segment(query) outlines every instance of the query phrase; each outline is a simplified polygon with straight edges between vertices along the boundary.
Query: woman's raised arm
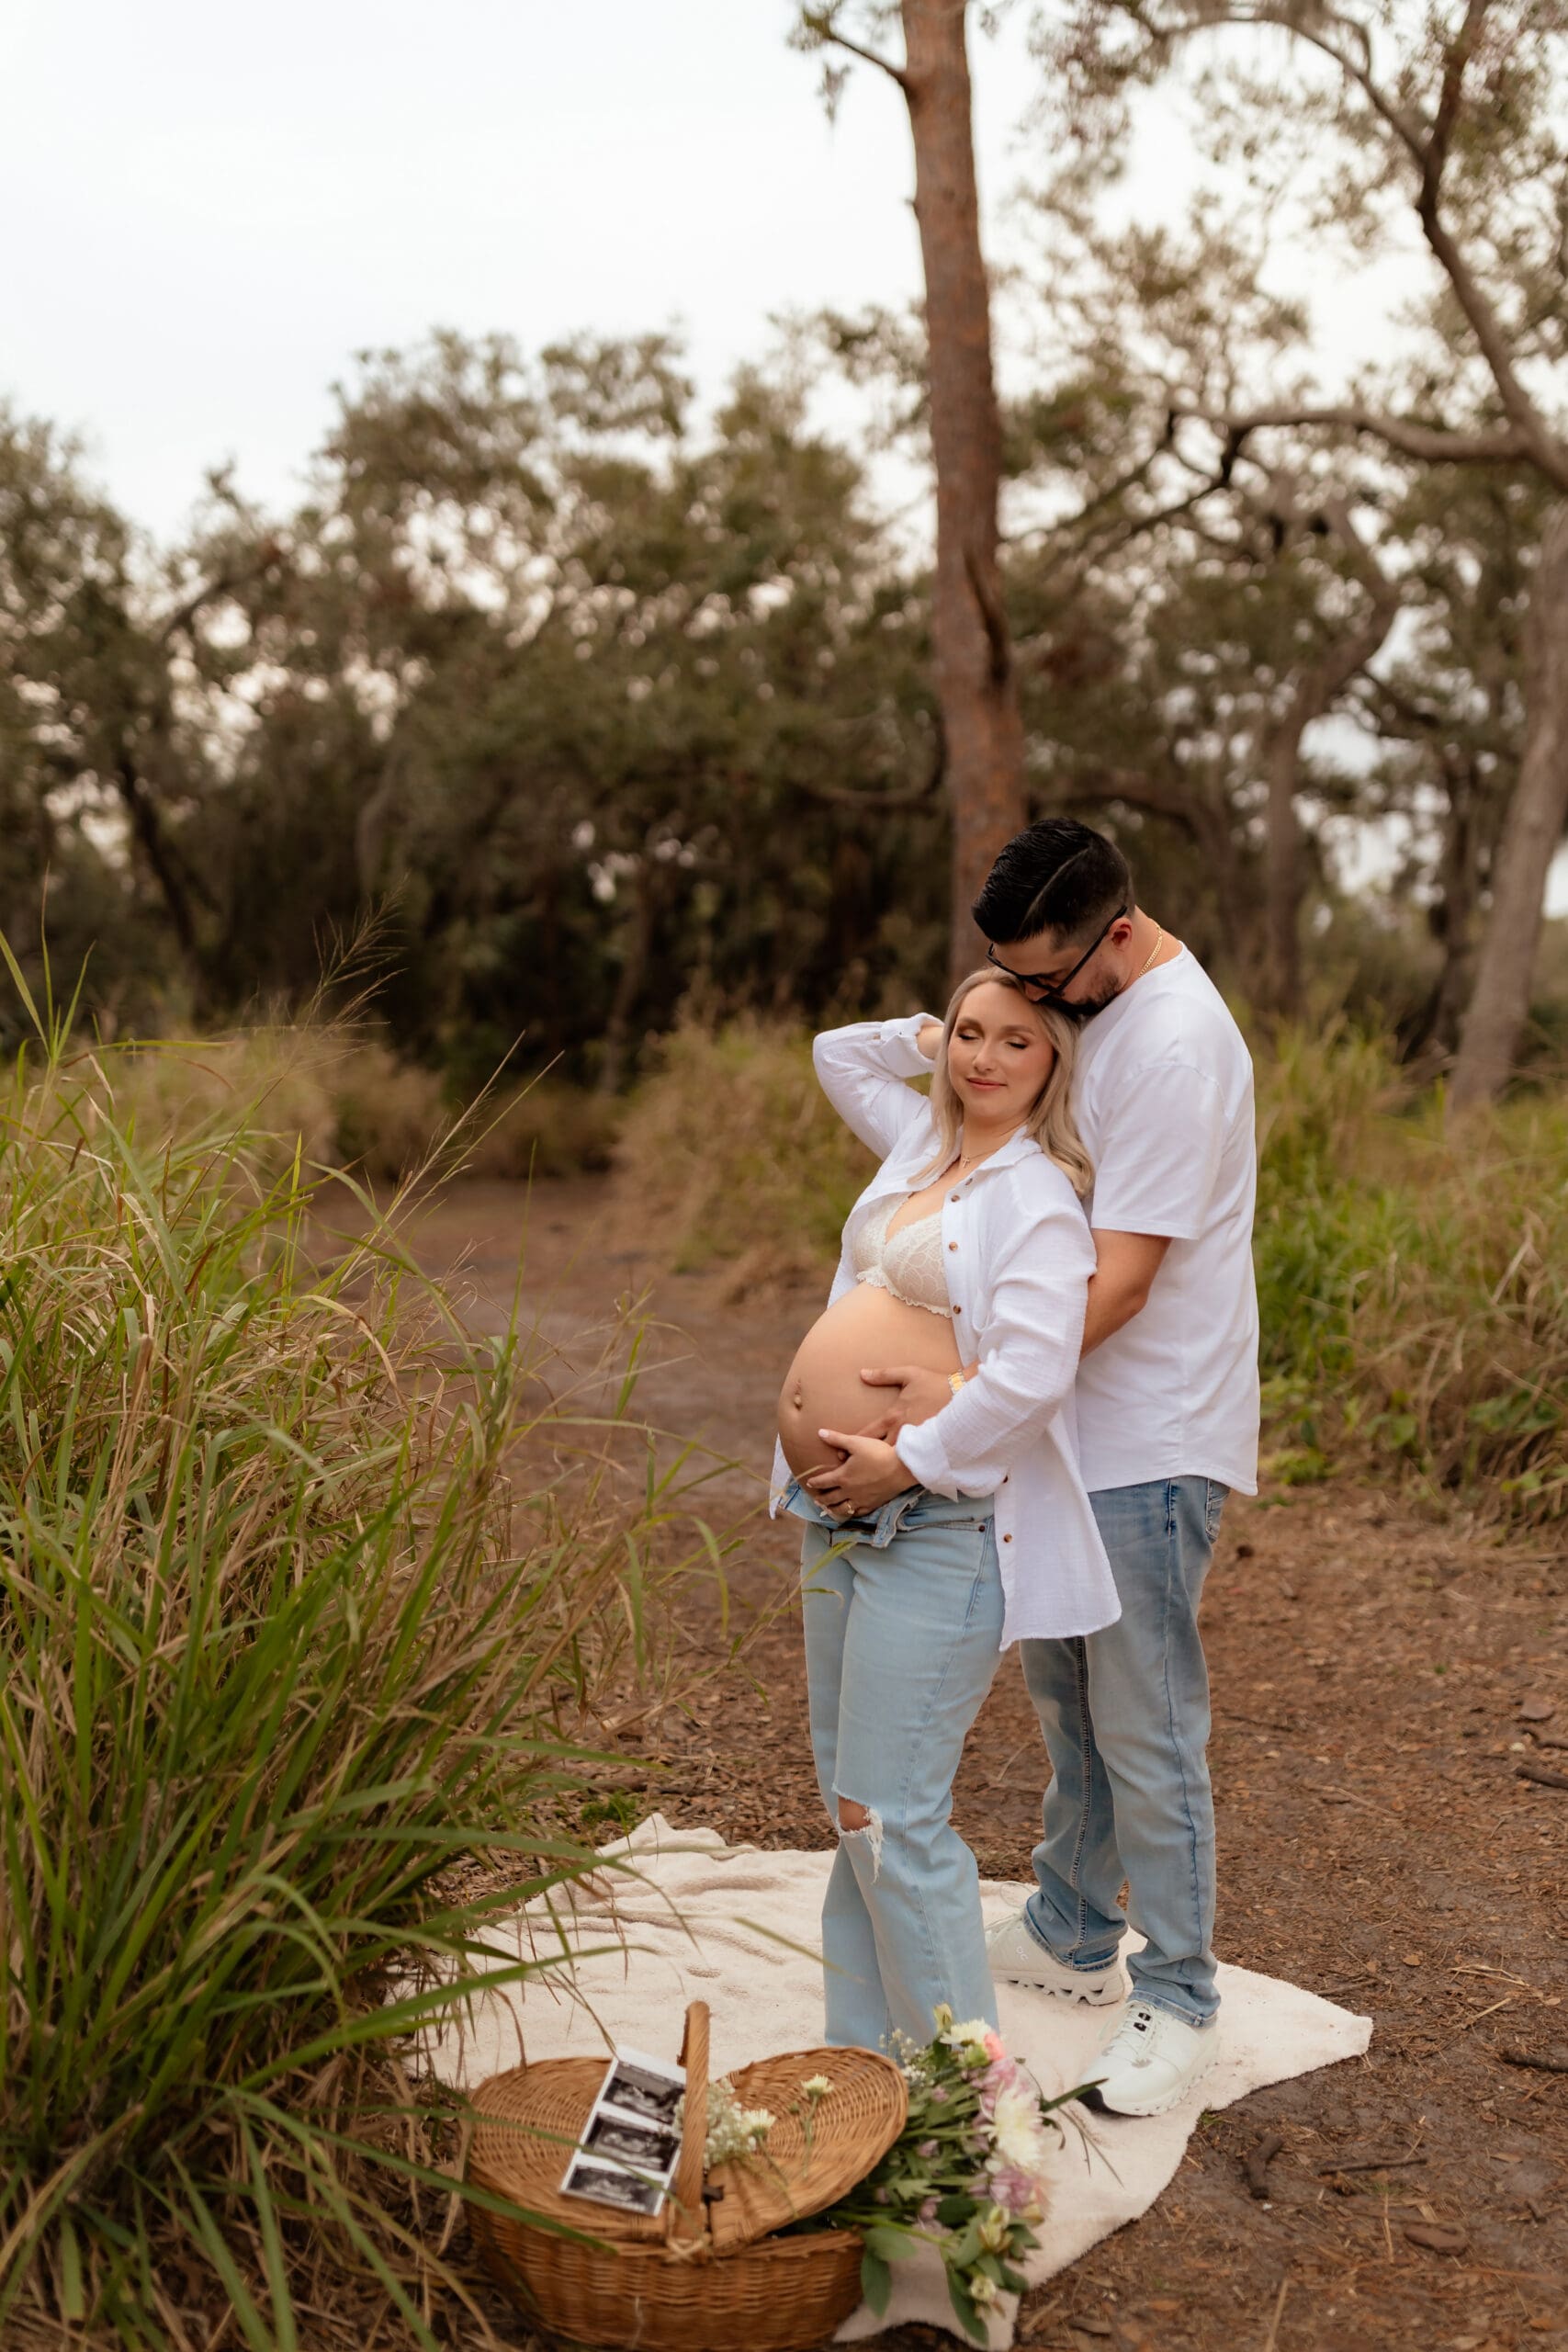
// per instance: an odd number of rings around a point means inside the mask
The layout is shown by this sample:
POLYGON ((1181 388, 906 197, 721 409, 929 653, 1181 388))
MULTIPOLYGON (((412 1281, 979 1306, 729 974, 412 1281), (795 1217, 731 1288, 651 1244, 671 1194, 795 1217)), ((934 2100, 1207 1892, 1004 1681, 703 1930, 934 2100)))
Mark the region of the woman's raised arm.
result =
POLYGON ((913 1091, 909 1080, 931 1074, 935 1064, 921 1048, 922 1033, 933 1030, 939 1039, 942 1025, 923 1012, 900 1020, 856 1023, 818 1035, 812 1049, 816 1073, 829 1100, 852 1130, 883 1159, 926 1112, 925 1098, 913 1091))

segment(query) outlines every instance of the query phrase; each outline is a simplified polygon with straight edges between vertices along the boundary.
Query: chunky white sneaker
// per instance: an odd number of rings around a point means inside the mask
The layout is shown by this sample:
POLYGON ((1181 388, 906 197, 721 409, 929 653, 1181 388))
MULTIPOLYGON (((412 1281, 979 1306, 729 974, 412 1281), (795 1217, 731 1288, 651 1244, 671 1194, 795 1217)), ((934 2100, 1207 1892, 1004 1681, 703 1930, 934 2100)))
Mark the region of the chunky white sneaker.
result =
POLYGON ((1218 2023, 1197 2029, 1169 2012, 1135 1998, 1129 2001, 1116 2029, 1087 2072, 1093 2086, 1084 2093, 1084 2103, 1098 2110, 1134 2117, 1156 2117, 1180 2105, 1209 2073, 1220 2050, 1218 2023))
POLYGON ((1083 2005, 1106 2006, 1122 2001, 1126 1988, 1120 1965, 1115 1960, 1103 1970, 1090 1972, 1076 1969, 1057 1961, 1038 1940, 1020 1912, 987 1930, 987 1951, 992 1976, 998 1981, 1045 1992, 1083 2005))

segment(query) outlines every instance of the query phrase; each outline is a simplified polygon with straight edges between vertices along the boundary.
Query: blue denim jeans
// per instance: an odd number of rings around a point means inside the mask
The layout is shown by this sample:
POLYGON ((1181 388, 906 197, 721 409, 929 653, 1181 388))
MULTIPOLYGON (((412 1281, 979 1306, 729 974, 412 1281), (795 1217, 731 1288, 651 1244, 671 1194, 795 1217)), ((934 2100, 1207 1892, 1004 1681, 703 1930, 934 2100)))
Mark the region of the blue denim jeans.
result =
POLYGON ((795 1486, 785 1506, 803 1520, 802 1594, 813 1757, 823 1800, 836 1828, 840 1797, 867 1810, 869 1826, 840 1831, 821 1916, 829 2045, 887 2048, 895 2028, 922 2044, 933 2038, 935 2005, 946 2001, 959 2018, 998 2022, 973 1854, 950 1823, 952 1788, 965 1738, 998 1668, 1004 1606, 989 1497, 946 1499, 917 1487, 863 1520, 834 1519, 795 1486))
POLYGON ((1037 1887, 1023 1914, 1032 1930, 1058 1962, 1089 1973, 1110 1965, 1127 1923, 1118 1898, 1126 1879, 1131 1919, 1147 1944, 1127 1962, 1134 1996, 1198 2026, 1218 2009, 1213 1939, 1215 1901, 1214 1825, 1206 1753, 1211 1723, 1207 1670, 1197 1622, 1199 1602, 1228 1488, 1192 1476, 1101 1491, 1090 1497, 1122 1605, 1117 1623, 1086 1638, 1021 1643, 1024 1678, 1040 1722, 1054 1772, 1043 1805, 1043 1838, 1032 1853, 1037 1887))

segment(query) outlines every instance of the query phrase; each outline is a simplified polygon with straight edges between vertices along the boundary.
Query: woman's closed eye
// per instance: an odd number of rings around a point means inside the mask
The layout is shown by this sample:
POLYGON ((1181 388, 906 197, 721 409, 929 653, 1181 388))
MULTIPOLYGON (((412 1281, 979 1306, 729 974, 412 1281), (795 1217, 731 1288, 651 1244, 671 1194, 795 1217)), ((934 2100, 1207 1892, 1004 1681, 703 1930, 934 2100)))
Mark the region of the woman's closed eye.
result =
MULTIPOLYGON (((998 1040, 999 1044, 1014 1046, 1016 1050, 1028 1051, 1038 1040, 1021 1033, 998 1040)), ((981 1032, 961 1026, 955 1034, 960 1040, 966 1043, 981 1043, 981 1032)))

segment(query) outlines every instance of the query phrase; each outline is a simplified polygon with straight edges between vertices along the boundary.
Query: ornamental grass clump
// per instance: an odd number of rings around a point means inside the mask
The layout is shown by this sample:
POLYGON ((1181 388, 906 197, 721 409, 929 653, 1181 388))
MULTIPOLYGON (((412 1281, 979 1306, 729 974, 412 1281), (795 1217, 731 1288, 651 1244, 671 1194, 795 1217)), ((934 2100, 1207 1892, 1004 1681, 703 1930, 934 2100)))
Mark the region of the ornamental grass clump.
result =
POLYGON ((48 2344, 205 2346, 213 2332, 264 2352, 332 2344, 434 2343, 434 2285, 468 2294, 435 2253, 452 2189, 450 2121, 409 2091, 408 2039, 486 1973, 485 1922, 592 1864, 563 1823, 605 1764, 582 1729, 612 1680, 639 1664, 652 1588, 713 1543, 700 1531, 644 1439, 620 1444, 630 1383, 573 1393, 525 1327, 477 1340, 405 1254, 395 1222, 359 1200, 351 1234, 327 1235, 321 1191, 240 1105, 148 1148, 117 1103, 114 1059, 70 1067, 67 1014, 45 1011, 0 1102, 0 2340, 13 2352, 48 2344))

